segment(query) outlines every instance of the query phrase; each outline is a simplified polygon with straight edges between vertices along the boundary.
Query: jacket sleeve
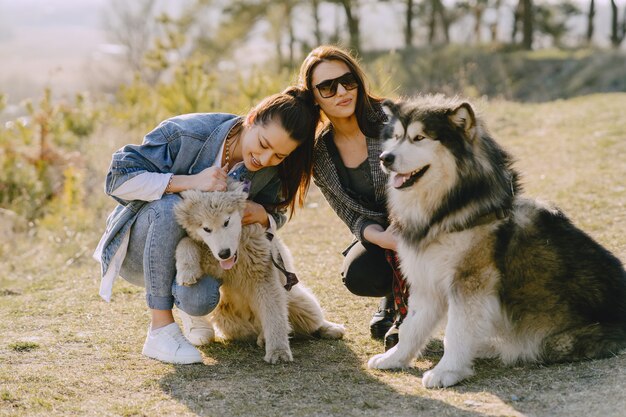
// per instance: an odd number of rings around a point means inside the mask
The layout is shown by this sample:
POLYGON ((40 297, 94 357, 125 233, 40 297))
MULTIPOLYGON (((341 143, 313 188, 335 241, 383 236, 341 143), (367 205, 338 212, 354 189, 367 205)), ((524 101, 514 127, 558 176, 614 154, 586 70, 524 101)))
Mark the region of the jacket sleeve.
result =
MULTIPOLYGON (((180 133, 170 127, 166 121, 145 136, 142 145, 129 144, 120 149, 113 154, 105 185, 105 191, 109 196, 123 183, 145 172, 164 173, 170 173, 181 142, 174 140, 180 137, 180 133)), ((125 201, 114 196, 121 204, 125 201)))

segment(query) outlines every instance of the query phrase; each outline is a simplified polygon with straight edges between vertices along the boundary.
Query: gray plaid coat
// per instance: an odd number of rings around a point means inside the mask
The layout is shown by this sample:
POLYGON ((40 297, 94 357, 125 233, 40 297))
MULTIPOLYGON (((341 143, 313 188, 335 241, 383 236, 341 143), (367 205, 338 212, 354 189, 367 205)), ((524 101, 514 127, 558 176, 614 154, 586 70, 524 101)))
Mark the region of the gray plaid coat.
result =
MULTIPOLYGON (((333 140, 333 129, 327 129, 318 138, 314 152, 314 158, 313 177, 314 183, 321 191, 329 204, 340 218, 346 224, 357 239, 363 241, 363 229, 370 224, 379 224, 386 228, 388 224, 388 211, 373 211, 365 207, 359 202, 349 196, 340 183, 339 176, 327 148, 327 141, 333 140)), ((385 191, 388 175, 381 170, 379 156, 382 151, 382 142, 379 138, 367 138, 368 160, 374 187, 376 201, 381 207, 385 207, 386 196, 385 191)))

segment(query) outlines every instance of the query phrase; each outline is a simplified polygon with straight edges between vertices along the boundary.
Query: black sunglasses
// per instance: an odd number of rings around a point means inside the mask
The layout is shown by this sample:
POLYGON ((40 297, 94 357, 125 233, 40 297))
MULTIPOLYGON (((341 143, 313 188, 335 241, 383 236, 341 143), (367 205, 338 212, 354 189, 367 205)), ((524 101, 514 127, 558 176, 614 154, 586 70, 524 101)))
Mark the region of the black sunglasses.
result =
POLYGON ((329 79, 321 82, 315 86, 318 90, 322 98, 329 98, 335 96, 337 92, 338 85, 340 84, 347 90, 352 90, 358 87, 359 83, 355 77, 350 71, 338 77, 333 79, 329 79))

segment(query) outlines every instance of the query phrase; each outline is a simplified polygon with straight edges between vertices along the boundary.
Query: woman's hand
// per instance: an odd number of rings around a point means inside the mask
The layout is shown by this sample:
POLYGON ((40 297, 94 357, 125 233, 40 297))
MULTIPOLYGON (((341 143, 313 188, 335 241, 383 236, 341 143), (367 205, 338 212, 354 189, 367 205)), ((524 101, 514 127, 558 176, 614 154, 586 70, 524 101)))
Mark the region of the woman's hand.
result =
POLYGON ((256 203, 252 201, 247 201, 242 220, 242 224, 247 225, 245 224, 259 223, 265 227, 269 227, 269 223, 268 214, 264 207, 260 204, 256 203))
POLYGON ((174 175, 166 191, 170 193, 176 193, 192 189, 202 191, 226 191, 227 187, 227 173, 225 168, 213 167, 209 167, 194 175, 174 175))
POLYGON ((397 239, 393 233, 390 228, 385 229, 381 226, 377 224, 373 224, 366 227, 363 232, 363 235, 366 240, 380 247, 385 249, 389 249, 395 251, 397 250, 397 239))
POLYGON ((220 168, 213 166, 208 168, 207 168, 197 174, 191 176, 192 181, 194 186, 191 188, 203 191, 225 191, 227 188, 227 172, 225 167, 220 168))

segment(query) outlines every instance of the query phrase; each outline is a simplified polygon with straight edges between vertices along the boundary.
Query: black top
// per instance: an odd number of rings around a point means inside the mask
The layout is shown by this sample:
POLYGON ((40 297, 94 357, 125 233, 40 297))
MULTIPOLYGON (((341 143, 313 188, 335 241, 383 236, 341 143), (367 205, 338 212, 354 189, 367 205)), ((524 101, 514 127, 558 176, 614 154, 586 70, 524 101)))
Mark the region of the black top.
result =
POLYGON ((375 189, 371 173, 371 166, 367 157, 360 165, 355 168, 347 168, 341 159, 338 150, 333 140, 331 139, 327 141, 329 154, 338 174, 339 180, 344 191, 352 198, 368 209, 376 211, 383 211, 385 207, 383 203, 376 201, 375 189))
POLYGON ((341 184, 347 189, 349 189, 356 194, 360 196, 360 199, 371 202, 375 201, 375 192, 371 176, 369 163, 367 157, 360 165, 355 168, 345 167, 347 174, 348 184, 341 184))

